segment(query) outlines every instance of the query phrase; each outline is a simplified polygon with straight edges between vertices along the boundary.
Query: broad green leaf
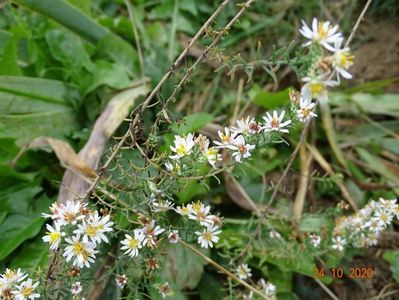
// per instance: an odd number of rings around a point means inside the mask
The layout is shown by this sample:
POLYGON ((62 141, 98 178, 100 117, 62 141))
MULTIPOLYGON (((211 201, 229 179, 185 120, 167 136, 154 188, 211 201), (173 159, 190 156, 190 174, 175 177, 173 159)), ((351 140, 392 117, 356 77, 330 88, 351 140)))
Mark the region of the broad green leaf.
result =
POLYGON ((91 14, 91 0, 68 0, 69 2, 75 6, 80 10, 86 14, 90 16, 91 14))
POLYGON ((119 67, 124 67, 127 72, 132 76, 139 73, 139 66, 138 55, 135 49, 125 41, 118 36, 113 34, 107 34, 100 39, 97 44, 96 49, 96 55, 104 55, 110 58, 117 63, 119 67))
POLYGON ((44 218, 40 217, 39 212, 35 218, 31 215, 15 214, 10 214, 6 219, 0 226, 0 261, 6 257, 10 254, 20 245, 26 240, 32 238, 38 234, 45 220, 44 218))
POLYGON ((98 24, 88 16, 81 12, 78 8, 64 0, 15 0, 16 3, 27 7, 35 11, 43 14, 53 19, 90 41, 94 43, 98 42, 103 37, 108 34, 108 30, 98 24))
MULTIPOLYGON (((164 276, 162 277, 168 279, 176 284, 180 290, 187 289, 194 289, 198 284, 200 280, 206 263, 203 259, 184 247, 179 243, 170 247, 166 256, 165 267, 163 271, 164 276)), ((205 255, 209 255, 209 251, 206 249, 200 249, 205 255)))
POLYGON ((383 253, 383 258, 390 263, 390 269, 393 275, 394 279, 398 282, 399 282, 399 250, 388 250, 390 251, 385 251, 384 255, 383 253))
POLYGON ((193 180, 191 180, 191 181, 183 183, 182 189, 177 194, 178 200, 179 198, 180 203, 185 203, 197 196, 208 192, 207 188, 203 185, 193 180))
POLYGON ((93 73, 93 75, 88 75, 85 79, 83 78, 82 80, 86 80, 86 85, 84 88, 84 93, 86 94, 92 91, 101 85, 106 85, 112 88, 119 89, 123 89, 129 87, 131 83, 125 68, 119 64, 99 60, 95 62, 93 73))
POLYGON ((11 34, 9 32, 2 30, 0 30, 0 55, 3 55, 4 50, 7 45, 10 38, 11 38, 11 34))
POLYGON ((289 89, 287 88, 283 90, 276 92, 269 92, 262 89, 255 85, 252 89, 251 93, 255 94, 254 95, 252 99, 252 102, 256 104, 260 105, 268 109, 273 109, 288 103, 289 99, 288 93, 289 89))
POLYGON ((15 144, 15 140, 11 138, 0 138, 0 164, 4 164, 9 163, 15 158, 19 151, 19 149, 15 144))
POLYGON ((17 40, 16 38, 10 38, 7 43, 4 49, 2 58, 0 60, 0 75, 9 75, 16 76, 21 75, 21 71, 18 65, 17 60, 18 62, 18 57, 16 44, 17 40))
POLYGON ((18 146, 29 141, 38 136, 49 136, 62 138, 65 134, 69 134, 78 126, 75 117, 75 112, 72 108, 72 104, 77 96, 77 92, 62 82, 51 80, 22 77, 12 77, 2 76, 0 79, 0 123, 2 130, 0 133, 0 137, 14 137, 18 146))
POLYGON ((287 271, 281 270, 281 269, 277 267, 279 266, 269 265, 264 272, 267 278, 269 278, 270 282, 276 285, 276 289, 278 293, 287 292, 291 292, 292 290, 292 284, 293 274, 291 271, 287 271))
POLYGON ((44 269, 48 263, 49 257, 49 247, 47 243, 43 242, 42 237, 38 236, 34 241, 30 242, 23 246, 21 250, 15 255, 11 261, 10 266, 12 268, 20 268, 28 270, 36 270, 39 268, 44 269))
POLYGON ((3 189, 0 198, 0 210, 9 212, 14 213, 24 213, 28 212, 29 205, 32 205, 31 201, 38 193, 42 191, 41 187, 36 185, 36 183, 29 183, 25 184, 21 184, 7 189, 3 189))
POLYGON ((53 29, 46 32, 45 37, 50 50, 53 57, 64 65, 68 69, 72 71, 78 71, 82 67, 83 67, 90 71, 93 71, 94 66, 81 41, 77 36, 65 30, 57 29, 53 29))
POLYGON ((33 179, 33 175, 35 174, 23 174, 15 171, 11 166, 7 165, 0 165, 0 190, 3 190, 19 184, 25 182, 32 181, 33 179))
POLYGON ((189 133, 192 133, 199 130, 207 124, 211 122, 214 118, 215 117, 210 114, 202 112, 198 112, 200 113, 195 113, 187 116, 181 121, 177 124, 176 123, 171 125, 172 130, 177 134, 180 135, 185 135, 189 133))

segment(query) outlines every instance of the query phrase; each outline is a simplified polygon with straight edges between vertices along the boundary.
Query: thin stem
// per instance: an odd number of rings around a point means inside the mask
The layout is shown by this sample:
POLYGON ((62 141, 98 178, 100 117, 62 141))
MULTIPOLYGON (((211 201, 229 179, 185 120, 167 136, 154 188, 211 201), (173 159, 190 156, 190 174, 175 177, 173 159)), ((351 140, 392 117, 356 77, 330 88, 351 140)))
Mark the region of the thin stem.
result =
POLYGON ((255 288, 239 278, 234 274, 205 255, 194 247, 182 240, 178 240, 182 245, 202 258, 217 269, 225 274, 230 278, 242 285, 264 299, 270 300, 270 298, 268 297, 263 293, 259 291, 255 288))
POLYGON ((136 20, 133 11, 133 7, 129 0, 125 0, 125 3, 127 7, 130 21, 131 21, 132 29, 137 49, 141 73, 141 77, 144 78, 144 62, 142 50, 140 41, 137 29, 136 20))
POLYGON ((318 279, 315 279, 315 280, 320 286, 331 298, 331 299, 335 300, 339 300, 339 298, 326 286, 323 282, 318 279))
POLYGON ((348 47, 354 36, 360 24, 363 19, 365 14, 369 7, 372 1, 373 0, 368 0, 364 7, 355 24, 354 27, 353 27, 349 37, 345 44, 344 48, 348 47))

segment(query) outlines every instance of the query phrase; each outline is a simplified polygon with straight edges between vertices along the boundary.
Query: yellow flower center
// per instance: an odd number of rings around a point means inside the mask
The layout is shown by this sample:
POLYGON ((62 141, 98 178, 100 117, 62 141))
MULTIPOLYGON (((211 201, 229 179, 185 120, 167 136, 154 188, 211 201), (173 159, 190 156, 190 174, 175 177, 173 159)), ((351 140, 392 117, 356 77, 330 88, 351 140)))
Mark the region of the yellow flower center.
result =
POLYGON ((75 242, 73 246, 73 250, 76 256, 81 255, 82 255, 85 261, 88 257, 88 254, 84 246, 81 242, 75 242))
POLYGON ((189 213, 189 208, 185 206, 182 206, 180 210, 181 214, 184 215, 188 215, 189 213))
POLYGON ((87 226, 85 231, 88 236, 92 237, 96 235, 99 228, 91 225, 89 225, 87 226))
POLYGON ((312 95, 312 97, 316 97, 317 96, 322 92, 324 91, 324 86, 323 84, 319 82, 314 82, 316 83, 312 83, 310 84, 310 88, 312 95))
POLYGON ((7 270, 4 275, 4 277, 8 280, 12 279, 16 274, 15 275, 15 271, 11 270, 7 270))
POLYGON ((238 145, 237 147, 239 152, 243 154, 245 154, 247 151, 247 147, 246 149, 245 145, 238 145))
POLYGON ((54 243, 58 241, 60 239, 61 233, 59 232, 48 232, 49 237, 50 239, 50 243, 54 243))
POLYGON ((28 297, 32 294, 33 290, 33 288, 31 287, 24 287, 23 289, 22 287, 21 293, 24 297, 28 297))
POLYGON ((212 240, 212 234, 208 232, 206 232, 202 234, 202 236, 205 240, 210 241, 212 240))
POLYGON ((241 275, 245 275, 248 273, 241 267, 240 266, 239 273, 241 275))
POLYGON ((231 139, 231 136, 229 135, 221 134, 221 141, 224 143, 230 143, 231 139))
POLYGON ((319 40, 322 40, 326 38, 328 34, 329 29, 330 31, 331 26, 328 27, 327 30, 325 30, 324 25, 325 23, 324 22, 320 22, 318 25, 318 36, 319 40))
POLYGON ((346 69, 348 69, 352 64, 353 66, 354 55, 350 55, 350 53, 346 52, 341 52, 338 56, 338 65, 346 69))
POLYGON ((137 248, 138 245, 138 241, 135 239, 131 239, 129 243, 129 248, 133 249, 137 248))
POLYGON ((200 202, 196 202, 198 203, 194 203, 192 206, 193 211, 194 209, 194 212, 198 213, 202 207, 202 203, 200 202))
POLYGON ((306 108, 302 108, 302 114, 304 118, 308 117, 311 111, 310 109, 306 108))
POLYGON ((176 149, 176 153, 181 156, 183 156, 187 154, 187 152, 184 144, 182 144, 176 149))
POLYGON ((380 216, 380 217, 383 222, 387 222, 388 218, 387 213, 386 215, 385 213, 380 216))

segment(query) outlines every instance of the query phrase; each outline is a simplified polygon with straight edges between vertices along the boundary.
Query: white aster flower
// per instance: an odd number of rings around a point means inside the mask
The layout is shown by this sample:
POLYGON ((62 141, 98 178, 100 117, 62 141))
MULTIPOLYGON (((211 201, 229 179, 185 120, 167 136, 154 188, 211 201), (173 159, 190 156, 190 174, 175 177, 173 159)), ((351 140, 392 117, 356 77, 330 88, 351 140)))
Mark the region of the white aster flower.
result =
POLYGON ((50 249, 53 250, 57 250, 61 242, 61 238, 66 235, 65 234, 65 233, 60 230, 60 226, 59 223, 56 222, 53 227, 49 224, 46 225, 48 232, 46 232, 46 235, 42 237, 42 240, 45 242, 50 243, 50 249))
POLYGON ((333 45, 336 41, 338 39, 342 37, 342 34, 338 32, 338 25, 332 26, 329 21, 325 22, 319 22, 315 17, 312 22, 312 29, 302 20, 302 26, 299 31, 305 37, 310 40, 303 45, 308 46, 313 43, 318 43, 330 51, 334 51, 333 45))
POLYGON ((15 270, 7 268, 6 269, 4 273, 0 275, 0 287, 5 286, 7 286, 11 284, 19 282, 25 279, 28 275, 21 271, 20 267, 16 270, 15 270))
POLYGON ((176 213, 180 214, 182 216, 188 216, 190 212, 191 206, 192 205, 186 205, 188 206, 183 205, 181 206, 177 206, 176 209, 174 209, 176 213))
POLYGON ((212 222, 208 219, 208 215, 210 211, 210 206, 204 206, 201 202, 197 202, 197 203, 192 204, 190 208, 190 212, 188 216, 189 218, 190 219, 198 221, 201 225, 206 226, 207 226, 212 222))
POLYGON ((168 238, 169 242, 174 244, 178 242, 179 240, 179 235, 177 230, 173 230, 169 233, 168 238))
POLYGON ((302 96, 300 99, 300 106, 298 110, 297 111, 297 117, 299 120, 299 121, 304 123, 313 118, 313 117, 317 117, 317 114, 314 113, 313 110, 315 106, 315 103, 312 103, 311 100, 305 100, 302 96))
POLYGON ((74 283, 71 286, 71 291, 72 295, 77 295, 81 293, 82 291, 82 286, 80 282, 79 281, 74 283))
POLYGON ((333 58, 333 66, 335 69, 337 73, 337 80, 340 81, 340 79, 339 75, 341 75, 345 78, 347 79, 351 79, 352 75, 348 72, 348 70, 353 64, 354 57, 355 56, 350 53, 350 49, 348 47, 341 49, 341 44, 342 46, 343 39, 337 39, 335 43, 335 46, 333 58))
POLYGON ((252 275, 251 270, 248 265, 249 264, 242 264, 238 266, 236 272, 237 276, 241 279, 244 280, 251 277, 252 275))
POLYGON ((194 142, 194 138, 193 134, 189 133, 186 137, 181 137, 177 135, 175 137, 174 143, 175 147, 171 146, 170 147, 171 150, 177 154, 170 156, 170 158, 176 160, 181 158, 190 154, 195 144, 194 142))
POLYGON ((143 244, 151 248, 157 245, 156 244, 157 238, 155 238, 166 230, 164 229, 162 229, 159 225, 155 226, 155 221, 153 220, 142 229, 144 236, 143 244))
POLYGON ((221 232, 222 231, 217 228, 218 227, 208 226, 201 232, 195 232, 196 235, 198 235, 198 242, 202 248, 208 248, 208 247, 212 248, 213 247, 213 243, 217 243, 219 241, 219 237, 218 236, 221 232))
POLYGON ((284 128, 285 127, 289 125, 292 121, 288 120, 284 122, 283 121, 285 115, 285 111, 281 112, 280 116, 279 117, 277 111, 273 111, 273 116, 271 116, 267 111, 265 116, 263 118, 265 122, 263 128, 266 132, 271 131, 279 131, 285 133, 289 133, 288 129, 284 128))
POLYGON ((113 231, 112 227, 114 224, 110 219, 110 214, 103 217, 99 216, 96 210, 95 213, 90 215, 88 218, 82 221, 82 224, 78 224, 78 229, 74 230, 75 234, 84 236, 81 241, 86 242, 90 239, 94 243, 101 243, 102 240, 108 243, 108 239, 105 234, 105 233, 113 231))
POLYGON ((373 220, 377 221, 380 226, 384 228, 385 228, 392 222, 393 218, 393 216, 391 212, 385 209, 381 209, 376 211, 374 216, 373 220))
POLYGON ((226 147, 234 151, 236 151, 232 154, 236 161, 237 162, 241 162, 241 159, 250 157, 251 155, 250 151, 254 149, 256 145, 246 144, 244 137, 242 135, 238 135, 234 140, 232 145, 229 145, 226 147))
POLYGON ((384 226, 382 225, 381 224, 378 219, 372 219, 367 222, 363 224, 363 229, 367 229, 371 231, 373 233, 377 234, 384 230, 384 226))
POLYGON ((164 164, 167 170, 168 171, 172 173, 175 173, 179 174, 181 173, 181 169, 180 165, 176 162, 167 162, 164 164))
POLYGON ((318 247, 320 244, 321 240, 320 236, 319 236, 315 234, 311 234, 310 237, 310 241, 314 248, 315 246, 315 248, 318 247))
POLYGON ((77 221, 82 219, 85 217, 82 215, 80 215, 80 211, 82 207, 81 203, 77 201, 76 202, 72 201, 68 201, 64 204, 61 204, 60 209, 60 211, 58 217, 55 221, 61 225, 62 226, 69 224, 71 224, 76 225, 77 221))
POLYGON ((232 144, 237 134, 236 132, 230 132, 229 128, 225 126, 224 131, 225 132, 219 131, 218 132, 218 136, 219 134, 220 141, 214 141, 214 145, 215 143, 219 148, 223 148, 227 146, 232 144))
POLYGON ((333 237, 332 241, 333 243, 332 248, 341 252, 342 251, 344 250, 344 247, 346 243, 346 242, 347 241, 339 236, 335 236, 337 237, 333 237))
POLYGON ((170 210, 172 210, 174 205, 171 201, 167 200, 162 200, 158 201, 155 200, 151 201, 151 210, 154 212, 164 212, 170 210))
POLYGON ((42 213, 42 217, 49 218, 55 220, 59 218, 60 218, 60 214, 61 212, 60 208, 56 202, 54 202, 49 208, 52 214, 42 213))
POLYGON ((133 233, 133 237, 127 234, 125 234, 125 239, 120 243, 123 245, 120 250, 126 251, 123 253, 132 257, 138 256, 138 249, 142 248, 143 244, 142 243, 145 237, 143 233, 142 229, 134 229, 133 233))
POLYGON ((208 148, 208 147, 202 151, 203 154, 206 159, 211 166, 216 169, 216 166, 217 162, 222 160, 222 158, 221 154, 219 154, 217 149, 215 148, 217 147, 212 147, 208 148))
POLYGON ((83 268, 84 266, 88 268, 90 267, 90 263, 94 263, 95 259, 95 255, 99 251, 95 250, 96 244, 91 242, 84 242, 80 240, 80 236, 76 235, 71 238, 66 238, 65 241, 70 245, 65 248, 65 251, 62 256, 66 257, 66 261, 69 262, 74 257, 73 265, 79 268, 83 268))
POLYGON ((270 297, 274 297, 276 292, 276 286, 270 282, 266 282, 262 277, 258 282, 258 284, 263 290, 266 296, 270 297))
POLYGON ((234 132, 236 134, 245 134, 249 133, 251 129, 250 127, 251 123, 255 122, 255 120, 249 116, 248 115, 246 119, 242 118, 241 120, 237 120, 236 123, 237 124, 236 127, 232 127, 232 132, 234 132))
POLYGON ((339 83, 336 81, 327 79, 329 75, 330 74, 324 74, 314 77, 306 77, 302 78, 302 81, 306 82, 302 88, 301 91, 301 96, 305 99, 317 99, 321 102, 325 102, 327 99, 327 87, 333 87, 338 85, 339 83))
POLYGON ((32 279, 30 279, 30 278, 25 281, 24 281, 19 285, 16 286, 16 290, 11 291, 11 292, 14 296, 14 298, 12 299, 19 300, 30 300, 41 297, 40 296, 40 294, 36 293, 34 293, 34 291, 37 287, 39 285, 39 281, 33 284, 32 279))
POLYGON ((115 279, 116 283, 119 288, 123 289, 124 287, 127 283, 128 279, 126 275, 124 274, 120 274, 122 275, 117 275, 115 279))
POLYGON ((169 296, 173 295, 173 292, 169 284, 167 283, 169 282, 165 282, 165 283, 158 287, 159 292, 161 295, 163 299, 169 296))

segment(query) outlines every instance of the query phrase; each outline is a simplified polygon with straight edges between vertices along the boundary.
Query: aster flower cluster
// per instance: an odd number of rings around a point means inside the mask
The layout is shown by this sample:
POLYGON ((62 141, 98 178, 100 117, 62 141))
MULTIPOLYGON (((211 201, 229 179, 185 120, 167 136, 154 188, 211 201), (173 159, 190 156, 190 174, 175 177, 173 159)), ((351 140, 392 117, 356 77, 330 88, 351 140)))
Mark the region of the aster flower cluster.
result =
MULTIPOLYGON (((272 299, 274 299, 276 292, 276 287, 273 283, 269 282, 267 282, 262 278, 258 281, 257 285, 258 289, 262 291, 266 296, 272 299)), ((241 264, 237 267, 236 271, 236 275, 242 280, 245 280, 250 279, 252 275, 252 271, 248 264, 241 264)), ((244 299, 253 299, 253 294, 252 290, 249 294, 244 297, 244 299)))
POLYGON ((121 243, 122 245, 121 250, 123 250, 125 254, 131 257, 137 257, 139 253, 139 249, 143 248, 145 246, 151 249, 155 248, 157 245, 159 240, 159 236, 166 230, 156 224, 155 220, 149 220, 145 219, 143 228, 137 228, 133 230, 132 234, 125 234, 125 239, 121 243))
POLYGON ((176 135, 174 143, 170 148, 175 154, 168 156, 174 161, 165 163, 166 169, 170 172, 180 173, 184 163, 181 163, 181 159, 188 156, 192 159, 198 155, 199 161, 207 161, 213 168, 217 168, 217 164, 222 160, 222 156, 219 152, 220 148, 230 150, 235 162, 240 163, 245 159, 251 157, 251 152, 259 145, 267 139, 270 132, 274 132, 289 133, 287 126, 291 124, 292 120, 285 120, 285 111, 278 112, 274 110, 271 115, 268 111, 263 118, 264 122, 257 122, 255 118, 247 117, 236 121, 235 125, 231 127, 225 127, 223 131, 218 131, 219 141, 213 141, 214 146, 210 146, 210 140, 206 137, 200 134, 196 139, 192 133, 184 137, 176 135))
POLYGON ((73 266, 79 268, 90 267, 90 264, 94 263, 96 256, 94 256, 98 253, 97 246, 103 242, 109 242, 106 234, 113 231, 112 227, 114 224, 110 219, 110 215, 100 216, 98 212, 89 209, 87 205, 79 202, 68 201, 64 204, 53 203, 50 208, 51 214, 43 214, 44 217, 50 218, 55 222, 53 226, 49 224, 46 225, 47 231, 45 236, 42 237, 43 241, 50 244, 50 249, 56 251, 63 247, 63 255, 67 262, 72 261, 73 266))
POLYGON ((40 297, 40 295, 36 290, 39 285, 39 281, 35 282, 26 274, 19 269, 15 270, 10 269, 6 269, 4 273, 0 275, 0 299, 31 300, 35 299, 40 297))
POLYGON ((395 200, 387 200, 380 197, 379 201, 372 200, 363 208, 353 215, 347 217, 343 217, 337 220, 334 230, 333 244, 332 248, 342 252, 346 244, 354 246, 352 247, 360 248, 373 246, 377 245, 380 234, 389 227, 395 217, 399 220, 399 207, 395 200))
POLYGON ((300 97, 297 102, 298 105, 297 114, 298 121, 305 122, 317 116, 313 111, 316 103, 312 103, 312 99, 316 99, 323 104, 327 101, 327 88, 338 86, 341 80, 341 76, 349 80, 353 76, 347 71, 353 64, 354 57, 350 52, 349 47, 342 47, 344 39, 342 33, 338 31, 339 29, 338 25, 332 25, 329 21, 323 22, 314 18, 310 27, 302 20, 302 26, 299 31, 308 41, 303 44, 305 47, 309 47, 309 54, 312 58, 312 63, 310 68, 302 79, 304 84, 301 90, 300 97))
POLYGON ((217 243, 220 239, 218 235, 222 232, 219 228, 222 224, 222 220, 220 216, 210 214, 210 206, 206 206, 199 201, 188 204, 189 205, 183 206, 179 206, 174 210, 182 216, 188 217, 188 219, 198 221, 199 225, 203 227, 202 231, 196 231, 195 233, 198 237, 198 244, 203 248, 213 247, 214 243, 217 243))

